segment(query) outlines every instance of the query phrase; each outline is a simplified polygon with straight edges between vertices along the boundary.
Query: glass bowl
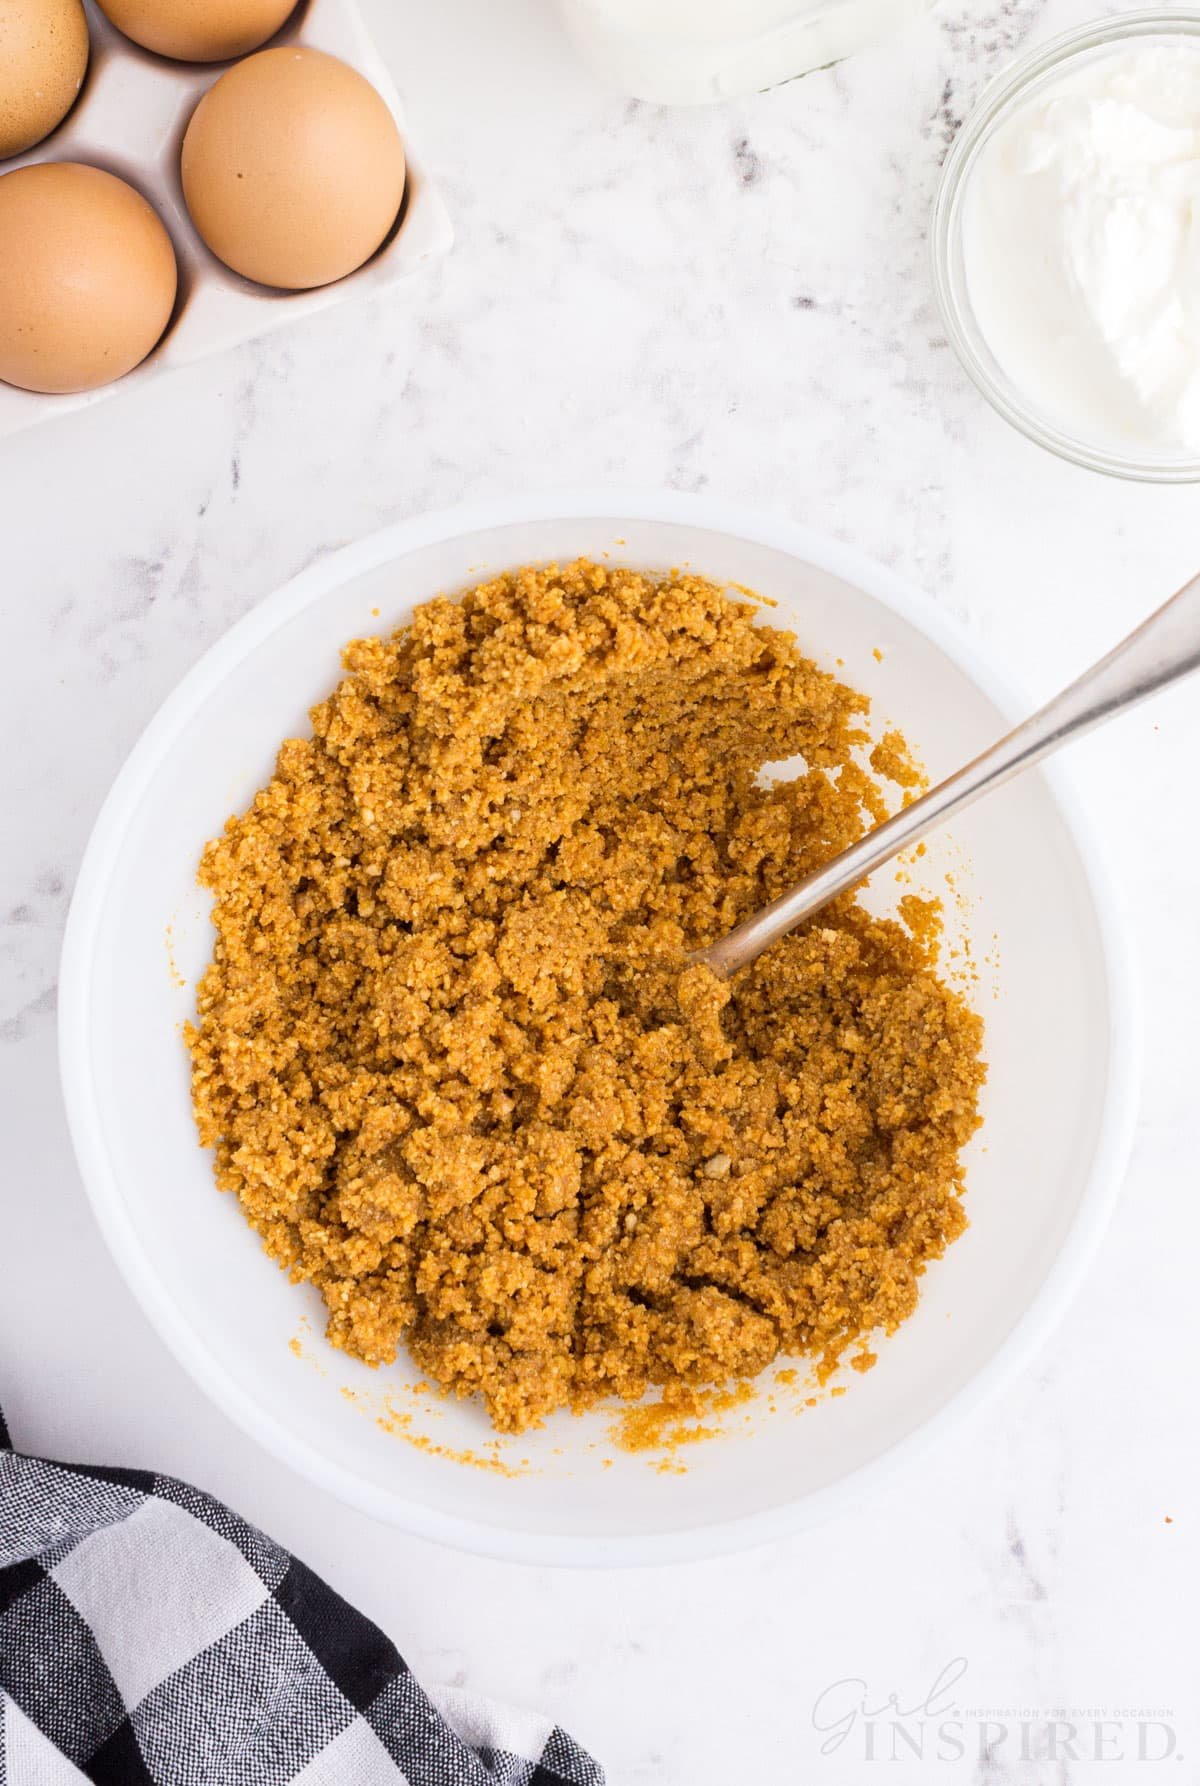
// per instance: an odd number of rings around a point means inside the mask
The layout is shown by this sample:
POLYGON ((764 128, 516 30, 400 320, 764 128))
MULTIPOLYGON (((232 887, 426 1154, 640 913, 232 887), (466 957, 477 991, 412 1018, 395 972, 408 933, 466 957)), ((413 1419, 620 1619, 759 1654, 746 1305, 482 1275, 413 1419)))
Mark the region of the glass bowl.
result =
POLYGON ((966 274, 963 241, 965 201, 984 146, 1022 103, 1059 78, 1069 65, 1073 70, 1131 38, 1161 42, 1188 40, 1200 47, 1200 9, 1128 11, 1070 30, 1022 57, 986 90, 954 141, 943 168, 933 210, 930 235, 935 293, 947 336, 965 370, 996 410, 1029 438, 1071 462, 1134 482, 1181 483, 1200 481, 1200 455, 1129 450, 1114 442, 1103 443, 1076 435, 1040 407, 1035 396, 1016 383, 992 352, 972 306, 966 274))

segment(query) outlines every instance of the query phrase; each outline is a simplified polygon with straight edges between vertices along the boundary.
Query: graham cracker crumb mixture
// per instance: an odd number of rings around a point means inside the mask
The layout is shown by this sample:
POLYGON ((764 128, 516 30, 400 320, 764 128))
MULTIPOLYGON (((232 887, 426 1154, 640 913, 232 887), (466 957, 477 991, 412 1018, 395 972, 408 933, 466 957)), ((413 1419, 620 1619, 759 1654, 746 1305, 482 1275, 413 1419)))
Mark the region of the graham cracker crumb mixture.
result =
POLYGON ((792 638, 704 579, 581 563, 519 570, 418 608, 409 627, 346 647, 344 681, 312 712, 312 737, 284 742, 270 783, 204 852, 200 879, 213 893, 217 941, 188 1034, 199 1135, 272 1256, 324 1294, 331 1342, 374 1365, 390 1362, 402 1344, 439 1386, 483 1398, 497 1429, 521 1430, 558 1407, 752 1378, 779 1355, 809 1354, 829 1368, 852 1342, 911 1313, 922 1269, 963 1229, 959 1151, 977 1125, 981 1022, 935 973, 928 938, 842 899, 727 985, 682 960, 860 835, 882 792, 857 759, 866 701, 804 658, 792 638), (773 781, 759 771, 798 756, 796 779, 773 781))
POLYGON ((705 1417, 722 1415, 753 1400, 755 1388, 751 1382, 743 1380, 726 1389, 707 1387, 700 1389, 676 1382, 669 1383, 660 1399, 636 1404, 624 1410, 609 1430, 609 1436, 620 1449, 627 1452, 656 1451, 675 1451, 681 1447, 722 1437, 726 1429, 719 1425, 703 1425, 705 1417))

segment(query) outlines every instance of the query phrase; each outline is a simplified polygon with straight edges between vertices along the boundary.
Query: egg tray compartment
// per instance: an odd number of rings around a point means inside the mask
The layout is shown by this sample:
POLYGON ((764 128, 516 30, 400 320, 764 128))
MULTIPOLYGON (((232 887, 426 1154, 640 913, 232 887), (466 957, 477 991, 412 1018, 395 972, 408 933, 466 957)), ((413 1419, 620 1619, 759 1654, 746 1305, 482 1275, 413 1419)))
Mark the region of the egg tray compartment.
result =
POLYGON ((404 144, 407 168, 405 193, 399 216, 387 239, 366 264, 337 282, 307 291, 282 291, 255 284, 225 266, 206 248, 190 221, 182 190, 179 159, 185 129, 199 100, 231 64, 172 63, 132 44, 107 21, 91 0, 84 0, 91 41, 90 61, 79 98, 61 126, 29 152, 0 162, 0 177, 17 168, 44 162, 77 161, 100 167, 128 181, 150 202, 171 235, 178 266, 178 295, 168 328, 151 354, 123 378, 94 390, 60 395, 37 394, 0 382, 0 436, 95 402, 156 375, 242 344, 288 321, 350 298, 396 287, 446 254, 453 236, 445 206, 411 146, 399 96, 352 0, 304 0, 264 48, 291 43, 325 51, 352 65, 372 83, 396 119, 404 144))

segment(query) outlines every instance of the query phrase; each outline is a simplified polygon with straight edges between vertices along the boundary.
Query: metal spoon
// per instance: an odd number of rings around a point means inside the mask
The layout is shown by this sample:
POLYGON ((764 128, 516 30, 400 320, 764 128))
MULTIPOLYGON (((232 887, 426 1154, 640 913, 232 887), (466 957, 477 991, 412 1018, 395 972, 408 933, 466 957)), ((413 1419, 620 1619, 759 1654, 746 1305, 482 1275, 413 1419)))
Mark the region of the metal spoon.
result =
POLYGON ((983 796, 1077 737, 1200 667, 1200 574, 1186 584, 1138 628, 1050 702, 975 759, 883 823, 716 942, 690 955, 724 980, 754 961, 765 949, 841 893, 846 892, 909 845, 983 796))

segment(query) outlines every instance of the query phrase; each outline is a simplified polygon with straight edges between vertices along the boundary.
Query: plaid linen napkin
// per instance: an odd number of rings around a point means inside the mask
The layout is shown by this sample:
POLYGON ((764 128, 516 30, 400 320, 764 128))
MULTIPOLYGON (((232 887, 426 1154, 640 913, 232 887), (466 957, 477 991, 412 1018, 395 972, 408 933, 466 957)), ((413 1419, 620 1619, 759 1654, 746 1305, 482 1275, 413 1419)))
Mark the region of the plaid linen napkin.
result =
POLYGON ((498 1707, 456 1690, 422 1690, 391 1641, 289 1552, 216 1501, 182 1482, 148 1472, 61 1464, 13 1452, 0 1413, 0 1786, 145 1786, 530 1786, 603 1786, 602 1770, 561 1730, 543 1718, 498 1707))

